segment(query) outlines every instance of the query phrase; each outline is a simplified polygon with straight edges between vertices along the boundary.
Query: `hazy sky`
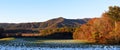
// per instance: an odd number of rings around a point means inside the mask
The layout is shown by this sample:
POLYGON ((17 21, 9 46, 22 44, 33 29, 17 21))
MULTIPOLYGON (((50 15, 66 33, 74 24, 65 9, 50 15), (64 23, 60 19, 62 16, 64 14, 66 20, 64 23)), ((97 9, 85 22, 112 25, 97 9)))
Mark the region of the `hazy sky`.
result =
POLYGON ((45 21, 49 19, 60 17, 68 18, 72 19, 71 18, 75 19, 80 18, 85 18, 100 17, 102 13, 106 11, 108 8, 108 6, 113 6, 115 5, 120 6, 120 0, 0 0, 0 23, 5 23, 3 22, 12 23, 28 22, 40 22, 45 21))

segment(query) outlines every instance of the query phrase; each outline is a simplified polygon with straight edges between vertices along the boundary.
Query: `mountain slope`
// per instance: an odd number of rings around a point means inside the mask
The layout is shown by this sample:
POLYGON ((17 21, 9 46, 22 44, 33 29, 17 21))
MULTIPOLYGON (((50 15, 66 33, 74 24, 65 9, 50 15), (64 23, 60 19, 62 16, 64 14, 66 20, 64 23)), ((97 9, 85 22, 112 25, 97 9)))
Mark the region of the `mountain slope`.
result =
POLYGON ((12 23, 0 23, 0 27, 2 27, 6 29, 26 29, 24 28, 29 29, 44 29, 55 28, 68 27, 77 27, 81 25, 82 24, 86 23, 89 19, 67 19, 60 17, 59 18, 55 18, 44 22, 40 22, 26 23, 18 23, 20 24, 12 23))

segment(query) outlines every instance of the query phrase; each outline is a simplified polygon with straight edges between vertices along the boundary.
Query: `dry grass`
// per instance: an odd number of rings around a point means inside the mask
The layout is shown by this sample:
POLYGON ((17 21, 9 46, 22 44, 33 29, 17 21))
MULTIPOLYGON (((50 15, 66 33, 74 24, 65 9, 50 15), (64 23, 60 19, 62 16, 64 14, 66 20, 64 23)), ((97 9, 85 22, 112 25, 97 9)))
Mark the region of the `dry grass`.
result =
POLYGON ((35 43, 91 43, 91 42, 84 40, 39 40, 37 41, 33 42, 35 43))
POLYGON ((16 38, 4 38, 0 39, 0 41, 4 41, 13 40, 16 38))

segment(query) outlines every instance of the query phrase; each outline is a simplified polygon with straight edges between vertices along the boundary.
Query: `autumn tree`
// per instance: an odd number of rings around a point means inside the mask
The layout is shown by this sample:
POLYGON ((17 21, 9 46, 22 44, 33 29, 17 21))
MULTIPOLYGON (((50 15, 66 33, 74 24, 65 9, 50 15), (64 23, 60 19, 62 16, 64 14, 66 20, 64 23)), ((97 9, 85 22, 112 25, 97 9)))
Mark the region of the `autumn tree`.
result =
POLYGON ((107 17, 111 18, 114 22, 114 27, 116 27, 112 30, 114 31, 111 31, 112 36, 111 34, 112 37, 110 38, 115 40, 112 41, 117 41, 115 42, 120 43, 120 40, 117 40, 120 38, 119 33, 120 35, 120 28, 119 30, 120 24, 120 7, 118 6, 110 6, 109 9, 110 10, 105 13, 109 16, 107 17))
POLYGON ((115 23, 115 31, 117 27, 117 22, 120 21, 120 7, 116 6, 110 6, 109 9, 110 10, 105 13, 110 16, 107 17, 110 17, 115 23))
POLYGON ((110 6, 109 9, 110 10, 105 13, 108 14, 110 18, 114 20, 115 21, 120 21, 120 7, 116 6, 110 6))

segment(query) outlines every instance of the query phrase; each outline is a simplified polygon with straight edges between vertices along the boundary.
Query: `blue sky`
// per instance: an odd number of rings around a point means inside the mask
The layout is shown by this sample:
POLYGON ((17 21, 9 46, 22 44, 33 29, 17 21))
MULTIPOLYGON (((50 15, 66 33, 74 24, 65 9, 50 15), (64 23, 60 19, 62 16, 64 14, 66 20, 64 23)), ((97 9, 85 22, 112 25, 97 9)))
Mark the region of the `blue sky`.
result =
POLYGON ((108 7, 109 6, 113 6, 115 5, 120 6, 120 0, 0 0, 0 23, 14 23, 29 22, 41 22, 45 21, 49 19, 60 17, 62 17, 70 19, 86 18, 100 17, 103 12, 107 11, 108 7))

